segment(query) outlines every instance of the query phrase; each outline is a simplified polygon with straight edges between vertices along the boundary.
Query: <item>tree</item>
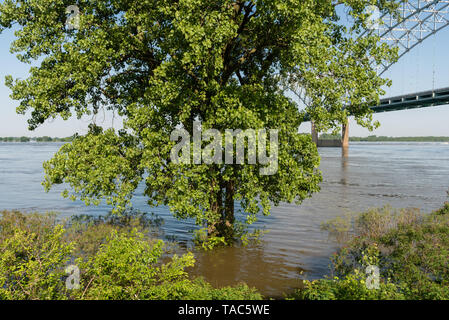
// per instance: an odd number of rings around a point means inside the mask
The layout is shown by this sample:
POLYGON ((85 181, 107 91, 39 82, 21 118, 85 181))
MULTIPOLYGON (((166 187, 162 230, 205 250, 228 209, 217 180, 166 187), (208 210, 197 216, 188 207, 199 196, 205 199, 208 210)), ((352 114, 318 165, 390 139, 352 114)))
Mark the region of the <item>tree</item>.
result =
POLYGON ((67 25, 66 7, 73 1, 5 0, 0 6, 0 25, 4 28, 18 28, 12 48, 22 62, 40 62, 31 66, 29 78, 15 80, 9 75, 6 80, 14 99, 21 101, 17 111, 23 114, 30 110, 29 128, 33 130, 50 118, 93 115, 106 108, 123 119, 123 130, 105 129, 92 123, 88 134, 76 137, 44 165, 46 173, 44 184, 47 190, 54 184, 68 183, 72 189, 64 191, 64 196, 82 199, 88 204, 105 200, 119 212, 130 206, 133 193, 141 181, 145 181, 145 194, 150 205, 168 205, 175 216, 181 219, 191 217, 207 229, 208 237, 218 237, 229 244, 234 238, 237 227, 234 203, 239 200, 247 223, 253 223, 259 213, 269 214, 271 207, 283 201, 300 203, 319 189, 320 176, 318 153, 309 136, 297 134, 304 117, 288 88, 297 85, 307 91, 308 101, 306 110, 319 128, 333 128, 353 114, 361 125, 372 126, 368 103, 377 100, 387 81, 377 76, 372 64, 394 60, 396 52, 379 43, 379 39, 369 34, 363 35, 368 15, 365 6, 375 4, 383 13, 394 10, 395 2, 384 0, 278 0, 274 1, 196 0, 78 0, 78 26, 67 25), (275 175, 262 175, 259 171, 265 164, 179 164, 171 161, 170 154, 177 141, 170 140, 171 132, 181 128, 193 135, 195 121, 201 121, 202 131, 213 128, 222 132, 226 129, 279 129, 278 143, 268 143, 269 151, 278 148, 278 167, 275 175), (341 19, 345 11, 349 19, 341 19))

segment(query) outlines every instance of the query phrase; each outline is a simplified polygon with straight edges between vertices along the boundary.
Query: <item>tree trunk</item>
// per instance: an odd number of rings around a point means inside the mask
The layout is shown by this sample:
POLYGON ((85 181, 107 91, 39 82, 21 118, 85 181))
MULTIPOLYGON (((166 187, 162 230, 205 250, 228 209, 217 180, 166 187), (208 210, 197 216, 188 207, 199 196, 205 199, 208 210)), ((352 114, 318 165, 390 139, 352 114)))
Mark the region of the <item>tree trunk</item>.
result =
POLYGON ((234 211, 234 196, 235 192, 234 187, 234 181, 233 180, 226 182, 226 192, 225 201, 224 214, 222 218, 221 227, 221 234, 225 237, 227 241, 232 241, 234 237, 234 224, 235 220, 234 211))
MULTIPOLYGON (((220 189, 216 195, 215 199, 211 199, 211 211, 215 213, 217 217, 222 217, 223 207, 222 190, 220 189)), ((220 221, 213 221, 215 222, 210 222, 207 229, 208 233, 208 236, 213 236, 218 234, 216 233, 221 233, 220 226, 220 221)), ((212 181, 211 192, 212 193, 213 193, 215 182, 216 181, 212 181)))

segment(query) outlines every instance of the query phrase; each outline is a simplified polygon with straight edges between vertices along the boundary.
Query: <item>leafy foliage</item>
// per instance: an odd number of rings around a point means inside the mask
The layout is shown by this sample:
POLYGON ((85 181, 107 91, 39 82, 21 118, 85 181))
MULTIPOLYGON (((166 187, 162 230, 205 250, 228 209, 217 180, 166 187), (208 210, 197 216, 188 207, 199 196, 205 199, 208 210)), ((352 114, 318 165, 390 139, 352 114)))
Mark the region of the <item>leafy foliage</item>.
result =
POLYGON ((143 235, 134 230, 128 235, 123 233, 119 234, 115 231, 107 238, 106 243, 101 246, 96 255, 90 258, 87 262, 79 261, 78 263, 84 271, 83 282, 84 291, 81 298, 106 300, 105 299, 121 300, 129 298, 136 299, 158 299, 161 291, 159 286, 167 283, 176 282, 185 278, 186 274, 183 268, 193 266, 194 261, 192 253, 179 257, 175 255, 170 263, 157 267, 156 264, 162 256, 162 241, 150 244, 144 240, 143 235))
MULTIPOLYGON (((262 299, 261 295, 255 290, 243 284, 233 287, 215 288, 200 278, 192 280, 188 276, 186 268, 193 266, 195 261, 192 253, 178 255, 170 253, 163 242, 152 239, 147 236, 149 230, 141 216, 128 216, 125 220, 112 217, 101 219, 91 219, 96 223, 88 223, 84 229, 72 222, 65 228, 55 221, 55 215, 24 214, 17 212, 2 212, 0 222, 1 233, 0 244, 0 299, 32 299, 41 300, 70 299, 91 300, 108 299, 119 300, 156 299, 262 299), (74 264, 80 269, 80 288, 71 290, 67 289, 65 281, 68 277, 64 269, 70 264, 74 264)), ((78 218, 74 221, 86 220, 78 218)))
POLYGON ((293 298, 304 300, 401 300, 405 297, 400 293, 395 285, 391 283, 381 283, 379 289, 369 289, 366 285, 366 276, 357 270, 347 275, 343 278, 334 277, 333 279, 323 279, 311 281, 305 281, 303 289, 297 291, 292 297, 293 298))
POLYGON ((332 258, 333 271, 336 276, 335 280, 324 279, 313 282, 306 282, 306 287, 304 291, 299 293, 300 297, 308 299, 316 298, 345 299, 449 299, 449 232, 449 215, 444 213, 444 208, 433 213, 425 215, 414 209, 395 210, 390 207, 385 207, 381 209, 372 209, 365 213, 353 217, 345 224, 348 228, 339 228, 343 224, 337 220, 337 226, 332 227, 333 221, 323 225, 328 231, 343 233, 347 236, 342 237, 344 245, 332 258), (364 276, 363 272, 368 265, 375 265, 379 267, 381 280, 380 289, 370 290, 364 288, 364 276), (362 280, 359 286, 358 279, 362 280))
MULTIPOLYGON (((443 207, 438 210, 437 209, 434 213, 437 215, 449 215, 449 201, 446 201, 443 206, 443 207)), ((449 196, 449 189, 447 192, 448 198, 449 196)))
POLYGON ((68 261, 73 248, 73 244, 68 244, 63 241, 63 236, 64 230, 61 226, 57 226, 39 235, 35 234, 23 229, 16 228, 11 236, 3 240, 0 244, 0 299, 9 299, 13 300, 24 299, 28 300, 61 299, 65 299, 65 284, 62 280, 64 273, 64 266, 68 261))
POLYGON ((101 245, 105 243, 109 235, 114 231, 121 233, 128 234, 134 229, 141 233, 157 236, 162 220, 152 215, 135 210, 125 212, 119 216, 108 213, 107 215, 95 217, 87 215, 83 215, 73 216, 68 223, 69 226, 65 236, 67 240, 76 244, 75 249, 75 256, 80 257, 86 257, 93 256, 99 250, 101 245))

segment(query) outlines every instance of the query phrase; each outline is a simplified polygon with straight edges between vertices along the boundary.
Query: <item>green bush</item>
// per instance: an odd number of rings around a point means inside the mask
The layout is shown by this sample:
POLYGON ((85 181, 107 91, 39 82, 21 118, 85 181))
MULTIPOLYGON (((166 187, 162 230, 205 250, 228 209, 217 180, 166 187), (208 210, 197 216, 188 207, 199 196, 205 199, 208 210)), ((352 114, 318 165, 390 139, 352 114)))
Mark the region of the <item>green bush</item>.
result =
POLYGON ((404 299, 404 296, 394 284, 381 282, 378 289, 369 289, 366 284, 366 276, 357 270, 341 279, 335 276, 333 279, 322 279, 311 281, 304 281, 304 288, 297 291, 293 298, 304 300, 400 300, 404 299))
POLYGON ((84 289, 81 298, 94 299, 112 299, 117 300, 130 299, 153 299, 170 298, 170 288, 175 284, 186 279, 187 274, 184 269, 193 266, 194 259, 191 253, 179 257, 175 254, 169 263, 158 266, 157 264, 163 253, 163 241, 158 241, 153 244, 146 242, 143 235, 134 230, 128 235, 118 233, 114 230, 108 238, 106 243, 102 245, 96 255, 84 262, 80 259, 78 263, 84 271, 82 285, 84 289))
POLYGON ((164 244, 161 240, 150 243, 143 235, 135 230, 130 233, 120 233, 113 231, 104 245, 103 243, 98 252, 86 262, 78 260, 81 269, 86 271, 82 274, 81 288, 75 298, 82 299, 103 299, 126 300, 132 299, 173 300, 181 299, 186 300, 231 299, 262 299, 261 295, 243 284, 236 287, 214 288, 202 279, 190 280, 185 269, 193 266, 195 261, 192 252, 181 256, 173 255, 166 264, 159 264, 164 252, 164 244))
POLYGON ((44 214, 40 214, 34 213, 26 214, 16 211, 4 211, 0 213, 1 216, 0 221, 0 243, 9 238, 12 237, 17 229, 22 230, 28 233, 33 233, 37 235, 39 239, 45 239, 42 237, 46 234, 50 233, 57 224, 56 219, 56 214, 52 213, 44 214))
POLYGON ((180 256, 170 254, 164 242, 149 237, 148 233, 155 221, 136 213, 119 217, 107 216, 103 218, 77 217, 66 223, 66 228, 57 220, 55 215, 26 214, 6 211, 1 213, 0 226, 0 299, 75 299, 92 300, 107 299, 122 300, 145 299, 193 299, 197 300, 216 299, 262 299, 261 295, 244 284, 234 287, 214 288, 202 279, 189 279, 186 268, 193 266, 195 261, 192 252, 180 256), (69 291, 66 286, 67 275, 64 268, 73 263, 80 269, 80 287, 69 291))
POLYGON ((66 299, 66 290, 64 282, 60 280, 64 277, 64 268, 69 260, 70 255, 73 250, 73 244, 63 242, 64 228, 60 225, 43 234, 36 234, 23 229, 18 228, 14 230, 14 234, 0 243, 0 299, 25 299, 29 300, 42 299, 66 299))
POLYGON ((449 215, 444 214, 447 204, 442 209, 431 214, 421 214, 418 209, 395 210, 390 207, 385 207, 381 209, 373 209, 356 216, 347 216, 348 222, 344 223, 339 219, 324 224, 323 228, 336 235, 338 239, 344 239, 343 246, 332 258, 332 270, 335 278, 331 280, 327 279, 314 282, 305 282, 305 288, 296 296, 306 299, 320 298, 341 299, 449 299, 449 215), (363 281, 363 276, 355 270, 364 270, 369 265, 377 265, 380 270, 380 289, 365 291, 363 285, 357 286, 357 280, 363 281))
MULTIPOLYGON (((449 215, 449 201, 448 201, 444 203, 443 207, 439 209, 434 212, 435 215, 447 215, 445 214, 449 215)), ((448 198, 449 196, 449 189, 447 192, 448 198)))
POLYGON ((261 300, 263 297, 256 289, 248 287, 246 284, 242 283, 236 286, 230 287, 214 288, 202 278, 198 278, 193 281, 187 286, 185 288, 182 295, 182 299, 197 300, 261 300))
POLYGON ((156 233, 156 229, 162 223, 160 219, 156 218, 152 215, 132 210, 134 211, 128 211, 119 216, 110 213, 104 216, 95 217, 87 215, 82 215, 74 216, 67 222, 68 226, 66 236, 67 240, 76 244, 75 249, 75 255, 87 257, 94 255, 105 242, 112 231, 128 234, 134 229, 146 235, 145 239, 150 240, 152 239, 148 236, 152 233, 156 233))

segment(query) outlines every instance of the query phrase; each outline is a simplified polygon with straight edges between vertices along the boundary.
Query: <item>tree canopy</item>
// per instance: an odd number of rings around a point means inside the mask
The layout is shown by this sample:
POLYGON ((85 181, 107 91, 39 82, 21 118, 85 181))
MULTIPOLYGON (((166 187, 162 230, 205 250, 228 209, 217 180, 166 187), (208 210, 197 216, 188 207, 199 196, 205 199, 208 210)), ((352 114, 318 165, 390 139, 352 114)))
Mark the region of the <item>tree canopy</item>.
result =
POLYGON ((14 99, 21 101, 17 111, 24 114, 30 111, 29 128, 33 130, 51 118, 94 115, 103 110, 113 112, 123 120, 123 129, 103 128, 92 123, 87 134, 77 136, 44 165, 46 176, 44 184, 48 190, 54 184, 68 183, 64 196, 84 200, 88 205, 105 199, 119 212, 130 206, 133 193, 143 180, 149 205, 167 205, 177 218, 191 217, 206 228, 209 237, 220 237, 229 243, 234 238, 236 229, 234 201, 239 201, 247 223, 253 223, 258 213, 269 214, 271 207, 283 201, 300 203, 318 189, 321 179, 317 149, 309 136, 297 133, 306 111, 321 129, 330 129, 346 121, 348 114, 353 114, 359 123, 368 127, 373 126, 368 104, 377 100, 387 81, 377 75, 374 65, 395 59, 395 51, 380 43, 376 36, 363 32, 367 26, 367 5, 376 5, 381 12, 391 12, 395 6, 394 0, 247 0, 77 0, 79 27, 68 28, 66 9, 73 1, 21 0, 5 0, 0 6, 0 27, 16 29, 16 38, 10 49, 25 63, 34 63, 27 79, 5 79, 14 99), (278 129, 278 169, 275 175, 261 175, 259 170, 264 164, 183 164, 171 162, 170 153, 176 142, 170 140, 171 132, 182 127, 192 135, 195 121, 200 121, 203 129, 278 129), (302 111, 290 92, 295 86, 307 91, 307 106, 302 111))

